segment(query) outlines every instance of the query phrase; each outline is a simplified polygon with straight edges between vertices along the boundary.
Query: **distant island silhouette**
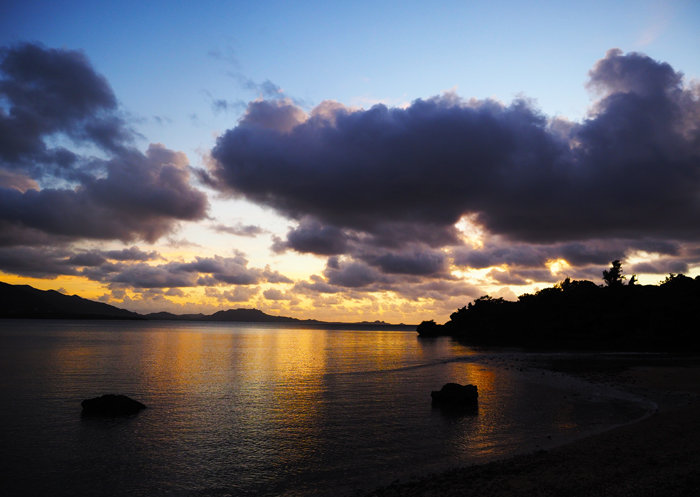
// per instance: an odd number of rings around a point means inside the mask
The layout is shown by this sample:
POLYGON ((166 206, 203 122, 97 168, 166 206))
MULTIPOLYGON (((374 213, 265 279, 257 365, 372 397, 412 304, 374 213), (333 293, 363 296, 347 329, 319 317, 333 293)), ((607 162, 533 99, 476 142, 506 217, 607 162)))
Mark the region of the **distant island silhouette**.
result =
POLYGON ((658 285, 639 285, 634 275, 626 283, 620 260, 614 260, 608 270, 603 271, 603 284, 599 285, 587 280, 572 280, 568 277, 555 285, 532 294, 521 295, 516 302, 485 295, 452 313, 448 322, 438 325, 434 320, 424 321, 416 328, 421 337, 449 336, 467 345, 496 346, 549 349, 588 349, 697 351, 700 347, 698 327, 698 305, 700 301, 700 277, 693 278, 680 274, 670 274, 658 285))
POLYGON ((414 330, 416 325, 393 324, 382 321, 340 322, 329 322, 311 319, 299 319, 290 317, 269 315, 257 309, 247 309, 243 308, 222 310, 209 315, 201 314, 175 314, 167 312, 160 312, 141 314, 116 307, 105 303, 97 302, 74 295, 68 296, 54 290, 40 290, 28 285, 16 285, 0 282, 0 318, 29 319, 103 319, 195 321, 270 323, 275 323, 287 326, 305 326, 335 328, 351 328, 360 327, 365 328, 414 330))

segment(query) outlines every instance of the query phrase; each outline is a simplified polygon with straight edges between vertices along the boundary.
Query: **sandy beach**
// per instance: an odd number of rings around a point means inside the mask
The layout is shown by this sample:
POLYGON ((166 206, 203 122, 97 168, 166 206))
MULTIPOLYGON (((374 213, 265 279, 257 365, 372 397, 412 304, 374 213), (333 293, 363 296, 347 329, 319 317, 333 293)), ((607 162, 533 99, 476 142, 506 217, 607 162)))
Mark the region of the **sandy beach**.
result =
POLYGON ((457 469, 407 482, 398 482, 373 492, 367 497, 416 496, 693 496, 700 493, 700 357, 635 356, 627 358, 577 361, 573 363, 561 361, 541 365, 553 370, 581 376, 591 381, 611 383, 630 392, 650 399, 658 405, 656 412, 641 420, 547 451, 540 451, 486 464, 457 469))

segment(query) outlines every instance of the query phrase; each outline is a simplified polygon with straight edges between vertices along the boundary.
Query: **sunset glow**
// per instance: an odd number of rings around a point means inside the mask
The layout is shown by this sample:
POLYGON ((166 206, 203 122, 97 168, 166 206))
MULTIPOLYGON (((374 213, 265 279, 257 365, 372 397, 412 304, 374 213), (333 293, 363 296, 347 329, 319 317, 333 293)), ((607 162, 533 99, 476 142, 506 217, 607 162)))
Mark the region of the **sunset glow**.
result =
POLYGON ((419 3, 398 7, 372 5, 372 17, 362 7, 219 4, 181 6, 120 3, 109 16, 86 1, 70 7, 18 1, 1 10, 0 97, 0 281, 77 295, 138 312, 209 313, 228 308, 256 308, 270 314, 335 321, 376 321, 415 323, 432 318, 443 321, 456 309, 486 293, 510 299, 569 277, 601 283, 602 270, 615 258, 642 283, 656 283, 670 273, 700 274, 700 247, 697 242, 700 73, 698 26, 700 11, 694 2, 670 2, 659 17, 657 2, 620 2, 606 10, 605 20, 583 6, 551 4, 545 9, 510 1, 505 9, 456 1, 436 10, 419 3), (581 28, 573 33, 561 19, 576 19, 581 28))

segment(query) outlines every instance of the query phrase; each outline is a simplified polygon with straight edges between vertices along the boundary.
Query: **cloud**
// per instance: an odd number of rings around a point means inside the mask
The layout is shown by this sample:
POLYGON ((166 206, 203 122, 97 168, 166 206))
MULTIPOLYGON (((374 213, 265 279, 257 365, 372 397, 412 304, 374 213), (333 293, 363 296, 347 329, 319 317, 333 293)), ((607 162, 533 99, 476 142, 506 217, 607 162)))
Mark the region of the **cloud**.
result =
MULTIPOLYGON (((395 289, 396 293, 412 300, 420 300, 431 299, 437 302, 454 299, 454 298, 461 299, 462 304, 471 297, 477 297, 483 295, 484 291, 474 285, 458 280, 435 279, 433 280, 421 281, 408 285, 398 285, 395 289)), ((451 303, 446 309, 454 310, 454 306, 451 303)))
POLYGON ((0 188, 7 189, 14 189, 23 193, 30 189, 38 190, 40 185, 33 179, 20 173, 0 169, 0 188))
POLYGON ((623 258, 627 254, 640 251, 670 255, 677 255, 680 249, 678 243, 670 241, 648 240, 623 240, 619 239, 601 240, 548 244, 537 244, 511 243, 505 240, 495 238, 479 248, 459 247, 453 250, 453 263, 458 266, 479 269, 504 265, 532 268, 543 267, 547 261, 563 258, 573 266, 597 265, 606 264, 615 259, 623 258))
POLYGON ((318 293, 332 294, 341 292, 345 289, 337 285, 333 285, 324 280, 320 275, 310 275, 310 281, 300 281, 295 284, 293 288, 294 293, 312 295, 318 293))
POLYGON ((117 101, 105 78, 95 72, 87 59, 81 52, 55 49, 47 49, 35 44, 23 44, 0 49, 0 96, 10 105, 7 111, 0 111, 0 159, 5 164, 25 165, 37 161, 44 163, 55 161, 63 150, 47 148, 43 137, 61 131, 75 141, 95 142, 108 149, 113 150, 121 148, 123 141, 131 136, 115 113, 117 108, 117 101))
POLYGON ((186 158, 183 154, 169 150, 163 146, 151 144, 145 155, 135 151, 105 163, 106 177, 85 177, 79 187, 74 189, 52 188, 22 192, 12 189, 0 189, 0 224, 31 228, 47 233, 77 238, 116 239, 127 241, 141 239, 151 242, 172 231, 176 220, 197 220, 204 217, 208 204, 205 195, 190 186, 186 158))
POLYGON ((135 135, 120 114, 116 98, 105 78, 97 73, 82 52, 47 48, 33 44, 21 44, 0 50, 0 97, 6 105, 0 108, 0 230, 12 232, 18 245, 42 233, 51 236, 55 242, 88 238, 92 239, 141 240, 152 242, 173 230, 179 222, 204 219, 208 206, 206 195, 191 186, 188 159, 183 153, 170 150, 159 144, 151 144, 145 154, 131 146, 135 135))
POLYGON ((344 253, 347 248, 349 236, 340 229, 333 226, 325 226, 313 219, 309 218, 304 218, 297 227, 287 232, 287 241, 275 240, 273 247, 273 251, 278 252, 282 252, 289 248, 301 253, 312 253, 322 255, 335 255, 344 253))
POLYGON ((210 287, 205 288, 205 293, 207 296, 215 298, 222 302, 245 302, 259 293, 259 287, 253 287, 237 286, 230 290, 221 291, 210 287))
POLYGON ((341 261, 336 258, 331 257, 325 269, 324 274, 329 284, 349 288, 356 288, 365 287, 373 283, 388 281, 379 271, 360 261, 348 260, 350 261, 343 260, 341 261))
POLYGON ((687 273, 689 268, 687 263, 681 260, 665 258, 649 262, 635 264, 625 269, 628 274, 637 273, 665 274, 670 273, 687 273))
POLYGON ((447 269, 447 260, 444 253, 438 251, 422 250, 417 249, 411 250, 409 249, 399 253, 385 252, 377 254, 364 254, 361 258, 369 264, 380 269, 383 273, 398 274, 418 275, 422 276, 437 275, 445 276, 447 269))
POLYGON ((230 302, 244 302, 257 295, 259 291, 259 287, 246 288, 248 287, 235 287, 234 289, 225 291, 222 294, 223 299, 230 302))
POLYGON ((233 226, 229 226, 221 224, 212 225, 211 229, 218 232, 231 234, 237 236, 250 237, 254 237, 267 232, 262 228, 255 225, 243 225, 242 223, 238 223, 233 226))
POLYGON ((636 53, 625 55, 618 49, 610 49, 605 57, 596 63, 589 73, 590 80, 587 86, 607 96, 615 94, 633 94, 643 97, 663 96, 669 91, 674 92, 680 89, 682 81, 682 75, 674 71, 670 64, 657 62, 646 56, 636 53))
POLYGON ((263 296, 268 300, 276 301, 287 300, 292 300, 293 298, 292 296, 277 289, 271 288, 263 291, 263 296))
POLYGON ((84 266, 91 267, 100 266, 106 262, 106 260, 103 255, 96 252, 86 252, 77 254, 69 258, 68 262, 76 266, 84 266))
POLYGON ((70 262, 71 253, 62 248, 40 247, 0 247, 0 270, 5 272, 23 276, 43 278, 54 278, 60 275, 73 275, 78 273, 74 263, 70 262))
POLYGON ((172 264, 157 266, 140 263, 139 264, 102 267, 95 271, 84 270, 82 274, 91 279, 120 285, 126 287, 145 289, 156 288, 183 287, 192 287, 197 285, 199 275, 194 271, 176 271, 176 267, 172 264))
POLYGON ((290 131, 305 120, 306 116, 303 110, 295 105, 289 100, 259 100, 250 103, 243 117, 239 122, 239 127, 254 130, 262 130, 286 133, 290 131))
POLYGON ((212 100, 211 104, 213 112, 217 114, 223 112, 239 112, 245 110, 247 104, 243 101, 231 101, 224 99, 218 98, 212 100))
POLYGON ((110 259, 120 261, 145 261, 159 258, 161 257, 159 253, 155 251, 146 252, 135 246, 119 250, 113 250, 104 252, 104 256, 110 259))
MULTIPOLYGON (((484 229, 512 241, 547 243, 601 239, 697 239, 696 221, 700 216, 698 158, 700 154, 700 96, 697 88, 683 86, 682 76, 667 65, 640 54, 611 50, 590 72, 590 85, 600 96, 586 120, 566 126, 541 114, 526 101, 518 100, 507 106, 490 100, 465 101, 453 94, 416 101, 404 109, 377 105, 367 110, 351 110, 339 105, 308 115, 288 101, 257 101, 250 104, 245 118, 219 138, 211 154, 215 160, 211 175, 221 190, 273 208, 293 220, 314 219, 316 233, 327 227, 343 232, 356 231, 377 239, 391 227, 408 226, 449 243, 455 241, 454 225, 462 216, 471 214, 484 229)), ((297 234, 292 230, 286 243, 297 234)))
POLYGON ((237 78, 242 87, 246 89, 251 90, 259 94, 263 98, 280 98, 284 96, 284 92, 280 86, 267 79, 259 83, 256 82, 251 79, 239 74, 237 78))
POLYGON ((167 265, 169 270, 174 272, 203 273, 210 275, 209 278, 200 279, 197 283, 202 284, 223 283, 227 284, 246 285, 257 284, 262 278, 262 270, 247 267, 248 261, 242 255, 238 255, 232 258, 217 256, 207 258, 201 257, 196 257, 195 261, 187 263, 171 263, 167 265))
POLYGON ((504 271, 493 269, 486 275, 491 278, 500 284, 515 285, 524 285, 529 283, 528 280, 520 276, 509 271, 504 271))
POLYGON ((262 277, 269 283, 294 283, 291 279, 277 271, 272 270, 269 265, 266 265, 262 273, 262 277))
POLYGON ((168 262, 154 265, 136 261, 138 257, 156 258, 157 254, 135 253, 128 254, 120 251, 117 255, 124 257, 134 256, 130 262, 109 263, 104 261, 104 257, 109 257, 109 252, 101 254, 93 253, 84 253, 73 257, 67 262, 79 266, 85 266, 78 273, 90 279, 123 287, 150 289, 180 287, 237 285, 250 286, 261 282, 278 283, 292 283, 290 279, 276 271, 272 271, 268 266, 263 269, 248 266, 248 260, 241 253, 231 257, 216 256, 210 257, 198 257, 188 262, 168 262), (103 257, 102 262, 98 257, 103 257))
POLYGON ((104 251, 98 250, 85 250, 59 245, 54 247, 48 246, 12 246, 0 247, 0 270, 9 273, 27 276, 53 278, 60 275, 90 275, 95 279, 102 281, 110 274, 115 273, 128 266, 108 261, 143 261, 155 259, 161 256, 156 252, 145 252, 135 247, 119 250, 104 251))

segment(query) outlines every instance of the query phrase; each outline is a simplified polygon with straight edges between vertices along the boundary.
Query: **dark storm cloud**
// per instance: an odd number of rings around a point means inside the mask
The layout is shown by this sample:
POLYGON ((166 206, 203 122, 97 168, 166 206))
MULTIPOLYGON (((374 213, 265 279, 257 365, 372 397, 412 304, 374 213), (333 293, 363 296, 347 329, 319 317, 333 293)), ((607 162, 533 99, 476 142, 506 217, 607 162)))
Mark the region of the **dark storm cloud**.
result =
POLYGON ((438 275, 445 276, 447 271, 447 260, 443 252, 416 249, 414 250, 408 249, 408 250, 396 253, 392 252, 388 252, 375 254, 364 254, 359 257, 369 264, 380 269, 383 273, 396 274, 421 275, 421 276, 438 275))
MULTIPOLYGON (((45 245, 52 246, 63 245, 72 241, 68 236, 59 236, 46 233, 37 229, 29 228, 10 222, 6 222, 0 219, 0 247, 11 246, 38 246, 45 245)), ((0 187, 0 192, 4 191, 0 187)))
POLYGON ((505 265, 532 268, 542 267, 547 261, 562 258, 574 266, 597 265, 606 264, 615 259, 621 259, 627 254, 636 251, 642 251, 673 256, 679 254, 679 245, 673 242, 660 240, 596 240, 542 245, 518 243, 514 244, 503 241, 499 243, 488 243, 483 247, 476 249, 464 247, 456 248, 453 252, 453 263, 458 266, 480 269, 494 266, 505 265))
POLYGON ((106 262, 106 260, 101 254, 94 252, 87 252, 83 253, 77 254, 68 259, 69 263, 75 266, 79 266, 90 267, 100 266, 106 262))
POLYGON ((332 256, 329 260, 324 272, 324 274, 329 284, 348 288, 355 288, 366 287, 371 284, 379 282, 386 282, 389 280, 375 269, 364 263, 359 261, 340 261, 332 256))
POLYGON ((78 274, 77 270, 74 264, 69 260, 71 253, 61 248, 42 247, 42 248, 22 246, 23 247, 4 247, 0 248, 0 269, 4 272, 23 276, 43 278, 54 278, 59 275, 65 274, 69 275, 78 274))
POLYGON ((60 149, 52 150, 44 142, 45 136, 60 132, 77 141, 95 141, 101 146, 111 150, 120 149, 124 141, 130 138, 129 132, 116 114, 117 101, 107 81, 94 71, 86 57, 80 52, 67 50, 51 49, 32 44, 24 44, 0 50, 0 96, 8 102, 9 110, 0 110, 0 160, 6 165, 25 165, 36 163, 56 162, 57 154, 65 153, 60 149))
POLYGON ((624 269, 628 273, 646 273, 657 274, 680 273, 687 273, 689 268, 687 263, 685 261, 673 259, 662 259, 654 261, 636 264, 624 269))
POLYGON ((16 244, 27 243, 39 233, 51 235, 54 241, 84 238, 154 241, 174 228, 177 221, 203 219, 208 205, 205 195, 191 186, 189 168, 184 154, 169 150, 162 145, 152 144, 145 154, 132 147, 133 132, 120 115, 116 98, 105 78, 96 73, 84 55, 75 51, 45 48, 35 44, 22 44, 0 50, 0 124, 0 225, 14 232, 16 244), (80 150, 90 150, 90 155, 81 155, 80 150), (93 157, 98 150, 102 157, 93 157))
POLYGON ((682 84, 682 75, 676 72, 669 64, 654 61, 642 54, 632 53, 626 56, 618 49, 611 49, 604 58, 597 62, 594 67, 589 73, 590 80, 587 86, 595 90, 608 95, 615 93, 631 93, 643 96, 656 96, 665 94, 669 89, 673 91, 682 84))
POLYGON ((487 245, 478 249, 468 248, 459 248, 454 250, 453 257, 453 261, 455 265, 476 269, 480 269, 503 264, 533 266, 541 266, 550 258, 554 250, 549 250, 549 246, 544 248, 522 244, 511 245, 507 244, 499 245, 487 245))
POLYGON ((345 253, 347 249, 348 241, 348 235, 340 229, 333 226, 322 225, 320 222, 309 218, 304 218, 297 227, 291 230, 287 234, 287 241, 275 240, 273 247, 273 251, 278 252, 282 252, 287 249, 292 249, 301 253, 312 253, 322 255, 335 255, 345 253))
POLYGON ((403 254, 386 254, 379 260, 368 263, 363 260, 346 257, 340 258, 333 256, 329 258, 323 273, 325 280, 318 278, 309 282, 300 284, 303 288, 323 293, 335 293, 335 287, 352 288, 360 288, 367 291, 392 291, 398 293, 405 293, 406 287, 424 282, 426 277, 443 278, 446 282, 453 278, 446 272, 442 271, 442 261, 417 253, 410 257, 403 254))
MULTIPOLYGON (((125 261, 138 262, 151 260, 161 257, 156 251, 146 252, 134 246, 119 250, 102 251, 98 250, 79 252, 69 257, 67 261, 74 266, 95 267, 104 265, 108 259, 121 262, 125 261)), ((109 267, 116 267, 110 263, 109 267)))
POLYGON ((453 225, 445 225, 425 223, 414 223, 410 221, 404 221, 400 222, 382 222, 377 224, 370 236, 362 241, 367 244, 379 247, 394 248, 399 248, 408 243, 413 243, 417 240, 433 248, 437 248, 460 243, 457 235, 457 231, 453 225))
POLYGON ((56 246, 12 246, 0 247, 0 270, 8 273, 26 276, 51 278, 61 275, 74 275, 81 274, 98 281, 105 281, 111 276, 129 267, 120 263, 112 263, 107 260, 122 261, 142 261, 154 259, 160 256, 155 252, 145 252, 135 247, 119 250, 104 251, 96 250, 77 250, 60 244, 56 246))
POLYGON ((405 109, 377 106, 360 112, 326 104, 308 115, 287 101, 258 101, 251 104, 239 125, 221 136, 212 152, 216 164, 211 172, 220 189, 272 207, 292 219, 311 217, 328 226, 380 236, 390 226, 410 225, 449 239, 453 224, 464 214, 470 214, 491 233, 526 242, 580 241, 593 238, 642 239, 660 238, 697 239, 700 208, 696 193, 700 187, 700 104, 698 90, 682 86, 682 77, 669 66, 638 53, 623 54, 613 49, 592 69, 589 80, 600 96, 588 118, 579 124, 547 119, 523 100, 505 106, 493 101, 464 101, 453 95, 415 101, 405 109))
POLYGON ((0 221, 53 234, 79 238, 117 239, 124 240, 143 239, 152 242, 172 230, 176 220, 196 220, 204 217, 208 204, 205 195, 189 186, 189 174, 184 154, 171 151, 160 145, 151 145, 145 155, 135 151, 105 163, 106 177, 86 177, 78 189, 64 189, 48 188, 23 192, 13 189, 0 189, 0 221))

